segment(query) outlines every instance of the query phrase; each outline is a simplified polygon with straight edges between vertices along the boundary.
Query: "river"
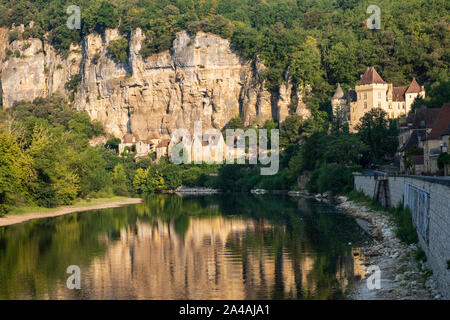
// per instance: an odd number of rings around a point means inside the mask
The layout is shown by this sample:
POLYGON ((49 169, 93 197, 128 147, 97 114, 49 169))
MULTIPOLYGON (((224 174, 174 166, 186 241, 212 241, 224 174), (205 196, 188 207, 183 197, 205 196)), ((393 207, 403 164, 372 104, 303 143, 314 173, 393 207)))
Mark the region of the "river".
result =
POLYGON ((188 197, 159 194, 146 196, 143 203, 125 207, 77 213, 59 217, 35 220, 16 225, 0 228, 0 299, 345 299, 348 287, 363 276, 364 261, 359 248, 369 240, 354 220, 340 213, 334 206, 307 199, 276 195, 249 196, 240 194, 188 197), (67 273, 67 267, 79 266, 81 289, 69 289, 66 282, 71 275, 67 273))

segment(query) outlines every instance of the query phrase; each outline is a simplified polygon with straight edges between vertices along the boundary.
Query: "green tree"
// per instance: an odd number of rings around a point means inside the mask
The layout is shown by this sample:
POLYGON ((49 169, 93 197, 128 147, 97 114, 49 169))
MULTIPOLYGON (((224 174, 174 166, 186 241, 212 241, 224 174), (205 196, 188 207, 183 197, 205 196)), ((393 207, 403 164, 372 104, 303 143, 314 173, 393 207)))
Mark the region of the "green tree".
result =
POLYGON ((328 137, 326 147, 325 146, 324 159, 329 163, 336 163, 342 165, 354 165, 359 164, 360 159, 363 153, 367 151, 367 147, 363 143, 356 134, 346 133, 342 133, 344 134, 331 135, 328 137))
POLYGON ((280 135, 280 147, 284 148, 288 145, 298 143, 301 135, 301 129, 304 122, 301 116, 294 114, 296 115, 291 115, 287 117, 281 126, 280 135))
POLYGON ((164 190, 166 185, 163 176, 162 172, 156 166, 152 166, 148 169, 147 178, 147 188, 149 192, 156 192, 164 190))
POLYGON ((137 193, 141 193, 148 192, 149 190, 147 186, 148 182, 147 183, 147 178, 149 173, 149 169, 148 168, 146 169, 138 168, 135 173, 134 179, 133 181, 133 185, 137 193))
POLYGON ((120 195, 128 195, 127 186, 127 178, 125 170, 123 164, 120 163, 115 166, 113 173, 113 178, 114 190, 115 194, 120 195))
POLYGON ((397 130, 395 122, 389 122, 386 112, 377 108, 378 109, 373 109, 368 112, 361 118, 360 123, 355 127, 358 132, 358 135, 363 143, 368 147, 364 153, 365 155, 365 159, 369 162, 375 161, 377 162, 393 157, 397 149, 398 144, 397 137, 397 130))
POLYGON ((0 133, 0 216, 6 213, 13 199, 15 193, 26 193, 26 186, 34 177, 34 173, 31 166, 32 162, 31 158, 22 151, 17 143, 16 139, 3 129, 0 133))
POLYGON ((169 165, 165 165, 162 169, 164 182, 165 182, 165 189, 170 190, 174 190, 181 186, 182 182, 182 174, 181 170, 179 166, 174 164, 167 164, 169 165))

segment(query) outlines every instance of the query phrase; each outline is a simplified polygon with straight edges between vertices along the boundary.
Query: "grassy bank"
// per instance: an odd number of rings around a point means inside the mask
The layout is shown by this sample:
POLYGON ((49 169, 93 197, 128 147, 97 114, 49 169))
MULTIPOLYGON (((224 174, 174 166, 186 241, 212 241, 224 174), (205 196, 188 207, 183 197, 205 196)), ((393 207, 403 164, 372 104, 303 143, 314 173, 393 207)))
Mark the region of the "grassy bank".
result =
POLYGON ((128 199, 127 197, 119 196, 112 197, 91 199, 81 199, 75 202, 74 204, 66 206, 52 208, 48 208, 36 206, 20 206, 12 207, 10 211, 6 216, 27 214, 32 213, 51 213, 56 212, 64 208, 77 208, 95 206, 108 203, 115 202, 119 202, 124 201, 128 199))

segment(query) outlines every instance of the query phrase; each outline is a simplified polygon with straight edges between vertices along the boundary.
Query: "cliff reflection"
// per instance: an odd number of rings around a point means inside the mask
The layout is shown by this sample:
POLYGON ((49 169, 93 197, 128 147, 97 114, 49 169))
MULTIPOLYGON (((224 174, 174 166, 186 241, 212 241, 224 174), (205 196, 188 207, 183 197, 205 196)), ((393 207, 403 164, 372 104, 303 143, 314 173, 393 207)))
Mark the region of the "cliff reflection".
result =
POLYGON ((354 220, 336 213, 333 207, 302 200, 298 202, 288 198, 265 196, 257 197, 229 196, 189 198, 180 198, 174 195, 152 195, 142 204, 126 208, 114 209, 99 213, 88 213, 48 220, 45 227, 40 223, 0 229, 0 298, 157 299, 344 299, 344 291, 349 282, 363 274, 363 257, 354 253, 359 249, 348 245, 349 240, 354 243, 365 240, 354 220), (82 291, 74 292, 65 288, 65 268, 71 264, 79 264, 82 270, 82 291), (4 277, 6 271, 13 275, 13 279, 4 277), (14 241, 23 241, 22 245, 14 245, 14 241), (19 279, 28 279, 23 284, 18 283, 19 279), (4 258, 10 259, 7 265, 4 258))

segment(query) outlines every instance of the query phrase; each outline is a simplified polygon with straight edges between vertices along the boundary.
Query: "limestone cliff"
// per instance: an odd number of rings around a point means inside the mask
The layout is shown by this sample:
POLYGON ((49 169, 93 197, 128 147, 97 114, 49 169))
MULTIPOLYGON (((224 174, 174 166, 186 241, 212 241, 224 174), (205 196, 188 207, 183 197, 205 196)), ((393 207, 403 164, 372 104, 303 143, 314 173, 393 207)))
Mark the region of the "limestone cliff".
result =
POLYGON ((251 61, 242 58, 235 52, 229 41, 218 36, 201 32, 193 36, 184 31, 177 34, 171 49, 145 58, 139 53, 145 36, 139 28, 131 34, 129 45, 129 60, 118 64, 112 57, 108 48, 110 41, 122 37, 116 29, 108 30, 102 35, 95 34, 87 35, 79 46, 73 46, 65 56, 59 55, 49 43, 38 39, 18 40, 9 43, 8 30, 0 29, 1 89, 3 107, 9 108, 17 101, 24 100, 30 101, 38 97, 44 97, 57 93, 68 95, 65 84, 73 75, 81 74, 81 82, 75 95, 74 103, 77 109, 87 111, 93 119, 101 121, 109 133, 121 138, 127 132, 137 133, 142 140, 155 132, 168 136, 176 128, 192 129, 194 121, 202 120, 204 128, 223 128, 231 118, 239 115, 248 123, 261 123, 270 118, 282 120, 290 113, 295 112, 309 118, 309 111, 303 103, 301 94, 288 80, 280 88, 279 92, 274 93, 267 90, 261 76, 265 66, 257 60, 251 61))

